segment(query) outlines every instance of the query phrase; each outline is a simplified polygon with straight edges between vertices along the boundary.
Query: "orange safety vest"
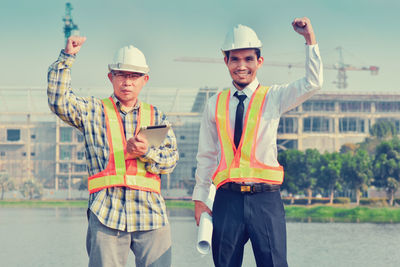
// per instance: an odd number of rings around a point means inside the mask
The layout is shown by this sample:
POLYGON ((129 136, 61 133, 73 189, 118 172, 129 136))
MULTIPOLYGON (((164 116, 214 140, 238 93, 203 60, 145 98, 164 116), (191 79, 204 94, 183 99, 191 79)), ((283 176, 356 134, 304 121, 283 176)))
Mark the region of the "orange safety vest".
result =
POLYGON ((217 169, 214 174, 212 179, 217 188, 226 183, 231 182, 250 182, 276 184, 282 184, 284 173, 282 166, 274 167, 266 165, 257 160, 255 154, 256 142, 257 134, 261 117, 261 113, 269 87, 259 86, 252 96, 246 115, 239 147, 236 150, 230 129, 229 110, 230 90, 228 89, 221 92, 218 96, 216 106, 216 112, 215 116, 219 139, 221 147, 221 159, 217 169))
MULTIPOLYGON (((146 171, 144 163, 136 159, 125 159, 127 144, 123 128, 122 121, 116 106, 112 98, 102 100, 104 108, 107 130, 107 138, 110 149, 109 161, 106 169, 88 178, 88 189, 90 194, 106 188, 120 186, 124 186, 133 189, 160 193, 160 186, 161 184, 159 175, 151 173, 146 171)), ((154 106, 141 102, 140 104, 137 127, 136 134, 141 126, 145 126, 154 125, 154 106)))

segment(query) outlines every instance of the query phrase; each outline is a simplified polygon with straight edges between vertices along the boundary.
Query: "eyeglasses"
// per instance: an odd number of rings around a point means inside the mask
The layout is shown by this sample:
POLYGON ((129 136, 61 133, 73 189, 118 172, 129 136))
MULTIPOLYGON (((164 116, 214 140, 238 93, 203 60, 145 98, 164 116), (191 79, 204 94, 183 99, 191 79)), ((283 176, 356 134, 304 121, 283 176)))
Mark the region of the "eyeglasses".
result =
POLYGON ((121 78, 130 79, 128 78, 135 79, 139 78, 145 75, 141 73, 136 73, 120 72, 112 72, 112 74, 114 77, 121 78))

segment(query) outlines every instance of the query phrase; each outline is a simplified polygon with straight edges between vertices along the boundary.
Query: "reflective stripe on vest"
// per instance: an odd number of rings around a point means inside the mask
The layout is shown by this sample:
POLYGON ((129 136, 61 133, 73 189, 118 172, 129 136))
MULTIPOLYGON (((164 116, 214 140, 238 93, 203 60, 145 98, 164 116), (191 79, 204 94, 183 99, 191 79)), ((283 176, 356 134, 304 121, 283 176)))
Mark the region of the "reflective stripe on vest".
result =
MULTIPOLYGON (((90 193, 93 193, 105 188, 119 186, 123 186, 135 189, 160 193, 160 178, 158 175, 147 172, 145 168, 145 164, 142 161, 134 159, 125 160, 126 148, 126 140, 121 119, 119 113, 115 104, 111 97, 110 98, 102 100, 104 108, 105 116, 107 127, 107 138, 110 149, 109 161, 106 169, 88 178, 88 188, 90 193)), ((141 126, 145 126, 154 125, 154 109, 151 105, 141 102, 139 110, 136 134, 141 126)))
POLYGON ((283 170, 282 166, 274 167, 263 164, 257 160, 255 154, 257 134, 261 117, 262 110, 269 87, 259 86, 251 98, 245 119, 242 136, 238 148, 235 147, 230 129, 229 110, 230 90, 225 90, 218 95, 216 107, 216 123, 221 149, 221 159, 218 167, 213 176, 213 183, 218 187, 228 182, 251 182, 277 184, 282 184, 283 180, 283 170))

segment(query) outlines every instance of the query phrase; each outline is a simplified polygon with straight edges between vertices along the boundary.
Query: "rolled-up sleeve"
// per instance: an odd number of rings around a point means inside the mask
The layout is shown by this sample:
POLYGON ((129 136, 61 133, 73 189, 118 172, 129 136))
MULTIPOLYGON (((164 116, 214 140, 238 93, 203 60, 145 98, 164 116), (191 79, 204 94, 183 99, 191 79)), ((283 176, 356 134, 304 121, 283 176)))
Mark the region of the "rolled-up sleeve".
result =
POLYGON ((299 105, 308 99, 319 90, 322 88, 323 80, 323 67, 318 45, 306 45, 306 52, 305 73, 304 77, 294 82, 284 85, 279 86, 278 95, 279 93, 280 110, 281 115, 289 110, 290 110, 299 105))
POLYGON ((214 118, 216 101, 216 96, 214 96, 208 101, 204 111, 200 127, 197 160, 197 166, 195 178, 196 178, 196 184, 193 191, 192 200, 199 200, 205 202, 208 198, 210 187, 212 183, 212 177, 216 169, 220 159, 219 148, 218 133, 216 127, 214 118))
POLYGON ((51 111, 57 115, 61 119, 68 124, 82 130, 82 106, 88 102, 83 98, 76 96, 71 89, 71 67, 75 60, 75 56, 67 54, 62 50, 57 61, 50 65, 48 72, 48 89, 47 87, 48 103, 51 111))

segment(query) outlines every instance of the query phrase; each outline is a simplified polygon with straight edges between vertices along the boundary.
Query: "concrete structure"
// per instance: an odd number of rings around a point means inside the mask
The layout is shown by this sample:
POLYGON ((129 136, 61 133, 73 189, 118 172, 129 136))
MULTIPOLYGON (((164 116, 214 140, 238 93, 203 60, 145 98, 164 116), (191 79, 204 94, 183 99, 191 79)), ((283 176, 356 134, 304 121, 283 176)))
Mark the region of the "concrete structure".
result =
MULTIPOLYGON (((49 112, 45 90, 41 88, 32 89, 0 88, 0 158, 0 170, 5 170, 17 183, 27 179, 35 178, 40 180, 45 186, 56 190, 68 188, 70 182, 75 189, 81 180, 87 177, 83 138, 80 132, 63 123, 49 112)), ((321 151, 338 151, 343 144, 361 142, 368 136, 371 125, 380 120, 390 120, 400 129, 400 93, 368 93, 326 92, 322 91, 297 108, 283 115, 278 130, 278 141, 279 149, 295 148, 302 150, 315 147, 321 151)), ((194 183, 198 135, 202 111, 208 98, 217 92, 217 88, 204 88, 197 90, 158 89, 150 88, 142 92, 141 97, 144 101, 153 103, 166 113, 173 125, 177 139, 180 156, 180 160, 173 174, 163 180, 163 188, 182 188, 186 185, 194 183)), ((110 94, 109 90, 76 90, 78 95, 89 95, 94 94, 104 98, 110 94)))
POLYGON ((316 148, 322 152, 327 151, 329 152, 338 151, 343 144, 348 143, 355 143, 363 141, 369 134, 370 127, 375 123, 381 120, 391 121, 396 125, 398 132, 400 129, 400 93, 360 93, 338 92, 324 92, 322 91, 307 101, 297 108, 287 113, 282 117, 278 131, 279 142, 281 148, 296 148, 300 150, 304 150, 308 148, 316 148))

